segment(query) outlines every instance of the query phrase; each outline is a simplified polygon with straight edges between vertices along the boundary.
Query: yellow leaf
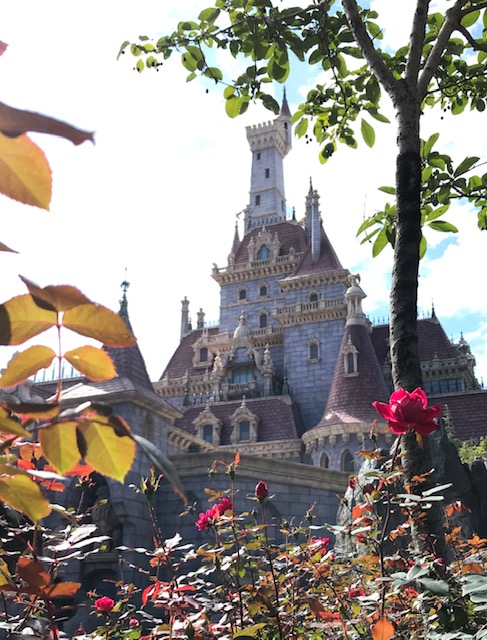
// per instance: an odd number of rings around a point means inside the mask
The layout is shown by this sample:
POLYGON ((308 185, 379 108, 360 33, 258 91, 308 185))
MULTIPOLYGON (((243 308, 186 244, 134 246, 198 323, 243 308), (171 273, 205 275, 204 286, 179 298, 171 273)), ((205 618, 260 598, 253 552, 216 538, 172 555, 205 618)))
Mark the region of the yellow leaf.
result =
POLYGON ((15 584, 12 579, 7 565, 4 560, 0 557, 0 586, 2 586, 8 584, 12 585, 15 584))
POLYGON ((0 406, 0 433, 5 434, 29 437, 30 435, 22 426, 20 423, 10 417, 10 413, 0 406))
POLYGON ((37 484, 29 477, 19 474, 14 476, 8 476, 0 477, 0 499, 12 507, 25 515, 35 522, 49 515, 51 511, 49 503, 42 494, 37 484))
POLYGON ((128 328, 123 319, 116 313, 101 305, 93 303, 78 306, 68 310, 64 313, 62 325, 78 333, 96 339, 108 346, 117 347, 125 347, 130 346, 136 342, 136 339, 128 328))
POLYGON ((14 403, 4 402, 5 406, 24 421, 32 419, 38 421, 56 417, 60 412, 61 408, 59 404, 54 403, 50 404, 40 403, 14 403))
POLYGON ((97 381, 109 380, 116 377, 117 373, 112 360, 108 354, 102 349, 91 346, 85 346, 66 352, 63 357, 76 369, 85 376, 92 380, 97 381))
POLYGON ((0 305, 0 345, 18 345, 35 336, 56 325, 57 321, 57 315, 55 312, 42 309, 37 306, 29 294, 25 294, 13 298, 0 305))
POLYGON ((43 288, 23 276, 19 276, 28 289, 36 304, 43 309, 60 312, 84 304, 89 304, 93 302, 80 291, 75 287, 68 285, 49 285, 43 288))
POLYGON ((10 136, 14 136, 31 131, 46 133, 63 137, 78 145, 87 140, 93 141, 93 132, 89 132, 78 129, 66 123, 44 115, 29 111, 14 108, 0 102, 0 130, 10 136))
POLYGON ((16 138, 11 138, 0 133, 0 192, 9 197, 22 203, 48 210, 51 198, 52 180, 51 171, 47 160, 43 152, 28 136, 22 135, 16 138))
POLYGON ((56 355, 54 351, 49 347, 37 345, 29 348, 24 351, 13 356, 0 377, 0 388, 12 387, 19 384, 34 374, 40 369, 49 367, 56 355))
POLYGON ((372 628, 372 636, 373 640, 390 640, 394 635, 394 627, 392 623, 385 618, 380 618, 374 625, 372 628))
POLYGON ((135 455, 136 446, 134 440, 128 436, 118 436, 113 428, 98 421, 91 421, 84 423, 78 423, 78 431, 82 435, 85 451, 82 451, 84 459, 100 473, 122 482, 132 465, 135 455))
POLYGON ((63 474, 73 468, 79 461, 81 457, 78 447, 76 429, 76 422, 72 421, 67 421, 52 424, 45 428, 40 429, 40 441, 43 453, 47 460, 58 473, 63 474))

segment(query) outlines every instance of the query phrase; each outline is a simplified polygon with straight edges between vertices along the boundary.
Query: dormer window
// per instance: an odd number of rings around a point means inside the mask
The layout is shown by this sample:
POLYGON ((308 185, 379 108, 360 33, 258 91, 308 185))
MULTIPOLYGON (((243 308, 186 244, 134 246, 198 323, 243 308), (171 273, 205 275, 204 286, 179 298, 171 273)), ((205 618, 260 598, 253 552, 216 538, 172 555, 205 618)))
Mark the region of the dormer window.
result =
POLYGON ((248 420, 244 420, 239 422, 239 436, 238 440, 241 441, 249 441, 250 439, 250 423, 248 420))
POLYGON ((347 360, 346 372, 347 374, 351 374, 356 373, 356 364, 355 360, 354 355, 353 353, 348 353, 346 362, 347 360))
POLYGON ((203 424, 202 434, 203 438, 206 442, 213 443, 213 424, 205 424, 204 426, 203 424))
POLYGON ((207 362, 208 360, 208 350, 205 346, 204 348, 201 348, 199 352, 199 361, 202 362, 207 362))
POLYGON ((229 417, 231 422, 232 428, 230 439, 232 444, 257 442, 257 438, 258 424, 259 418, 249 410, 244 399, 238 409, 229 417))
POLYGON ((358 364, 358 357, 359 353, 355 346, 351 343, 351 337, 349 334, 347 343, 343 351, 344 365, 344 372, 345 376, 351 377, 359 375, 358 364))
POLYGON ((262 244, 257 253, 257 260, 266 260, 270 258, 270 251, 269 247, 265 244, 262 244))

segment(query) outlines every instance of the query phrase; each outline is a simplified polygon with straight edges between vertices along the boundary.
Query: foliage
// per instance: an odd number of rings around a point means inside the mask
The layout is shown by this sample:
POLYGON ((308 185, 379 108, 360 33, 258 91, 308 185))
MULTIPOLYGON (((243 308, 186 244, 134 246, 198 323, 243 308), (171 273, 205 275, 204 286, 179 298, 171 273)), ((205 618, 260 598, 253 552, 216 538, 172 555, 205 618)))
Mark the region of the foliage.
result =
MULTIPOLYGON (((123 54, 128 47, 137 60, 136 71, 157 70, 172 54, 180 54, 183 67, 189 72, 188 82, 200 76, 223 86, 226 113, 231 117, 244 113, 252 101, 258 101, 277 114, 280 107, 268 89, 270 82, 285 83, 291 72, 291 66, 307 65, 322 72, 325 79, 311 89, 293 117, 296 135, 300 137, 312 134, 322 146, 318 158, 324 164, 334 154, 339 143, 356 149, 359 135, 370 148, 376 140, 373 122, 389 123, 388 119, 381 111, 383 89, 391 96, 397 114, 404 108, 404 101, 411 101, 411 117, 415 108, 418 117, 426 109, 436 107, 457 115, 468 109, 483 112, 487 96, 487 10, 482 0, 455 0, 444 15, 429 9, 429 2, 418 0, 412 28, 412 42, 393 51, 380 49, 383 27, 376 12, 351 0, 312 3, 305 7, 280 7, 270 0, 217 0, 214 6, 203 10, 196 19, 181 21, 173 32, 153 40, 142 35, 137 43, 124 42, 119 51, 123 54), (226 50, 230 56, 241 62, 241 73, 235 78, 226 76, 224 66, 215 66, 214 48, 226 50)), ((455 165, 450 156, 432 149, 439 135, 435 134, 421 144, 422 158, 422 223, 440 231, 456 231, 453 225, 439 220, 453 199, 468 199, 478 211, 480 229, 487 228, 486 174, 472 175, 472 170, 479 166, 478 157, 468 157, 455 165)), ((396 207, 394 203, 365 221, 359 232, 377 224, 375 231, 366 235, 366 241, 376 234, 373 250, 375 256, 390 242, 394 246, 396 207)), ((395 195, 395 188, 385 187, 386 192, 395 195)), ((423 239, 422 254, 426 247, 423 239)))
POLYGON ((464 463, 469 464, 477 458, 482 458, 487 457, 487 436, 483 436, 476 441, 456 441, 456 443, 459 453, 460 460, 464 463))

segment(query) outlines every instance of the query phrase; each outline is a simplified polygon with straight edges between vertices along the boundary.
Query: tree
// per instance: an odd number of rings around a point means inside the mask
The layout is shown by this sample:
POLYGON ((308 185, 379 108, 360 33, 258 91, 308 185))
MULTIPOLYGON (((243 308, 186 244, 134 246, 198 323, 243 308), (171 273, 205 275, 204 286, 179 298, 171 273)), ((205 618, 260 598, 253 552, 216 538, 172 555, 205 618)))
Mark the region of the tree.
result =
MULTIPOLYGON (((324 163, 334 154, 338 142, 356 148, 355 128, 360 114, 362 136, 370 147, 376 135, 367 117, 388 122, 380 110, 383 90, 391 98, 394 107, 397 125, 396 186, 389 191, 396 196, 396 204, 362 224, 361 231, 377 226, 367 237, 375 237, 374 249, 376 253, 389 241, 394 247, 390 324, 392 372, 395 387, 411 391, 423 384, 417 346, 417 295, 419 259, 426 246, 421 232, 423 223, 444 231, 454 231, 454 226, 437 219, 445 213, 453 199, 466 198, 478 208, 480 228, 487 228, 487 175, 465 177, 480 158, 468 157, 455 167, 450 157, 433 150, 438 135, 422 142, 420 135, 421 115, 428 108, 451 109, 453 114, 460 114, 467 108, 484 111, 487 94, 487 3, 483 0, 453 0, 444 14, 432 11, 430 0, 416 0, 409 43, 393 52, 381 50, 382 29, 376 12, 359 6, 355 0, 315 1, 304 7, 282 7, 271 0, 216 0, 215 5, 202 11, 197 19, 180 22, 175 31, 154 41, 145 36, 130 45, 131 53, 138 58, 136 70, 156 69, 175 52, 180 52, 183 66, 190 72, 188 81, 202 75, 223 86, 227 114, 233 117, 244 112, 252 101, 260 101, 277 114, 279 105, 265 89, 272 80, 283 84, 289 76, 291 63, 320 65, 326 73, 327 81, 312 88, 294 116, 297 135, 303 136, 312 122, 314 135, 322 145, 320 159, 324 163), (213 64, 215 47, 246 63, 241 75, 234 80, 226 79, 222 69, 213 64)), ((430 446, 410 433, 405 438, 406 477, 410 479, 431 469, 430 446)), ((122 44, 121 53, 131 44, 127 41, 122 44)), ((436 528, 430 521, 430 531, 436 528)))

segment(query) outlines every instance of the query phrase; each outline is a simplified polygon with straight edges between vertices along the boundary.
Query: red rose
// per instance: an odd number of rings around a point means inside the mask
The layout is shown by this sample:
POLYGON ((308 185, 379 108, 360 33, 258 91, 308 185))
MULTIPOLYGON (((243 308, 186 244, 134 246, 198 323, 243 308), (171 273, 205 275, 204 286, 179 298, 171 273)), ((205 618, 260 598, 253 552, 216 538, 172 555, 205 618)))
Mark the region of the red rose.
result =
POLYGON ((114 600, 106 596, 104 596, 94 601, 95 610, 100 613, 109 614, 113 609, 115 604, 114 600))
POLYGON ((348 598, 355 598, 363 596, 365 596, 365 593, 362 587, 350 587, 348 590, 347 594, 348 598))
POLYGON ((196 526, 199 531, 204 531, 211 527, 214 523, 214 521, 218 515, 216 511, 215 507, 208 510, 204 513, 200 513, 198 521, 196 522, 196 526))
POLYGON ((222 515, 227 511, 232 511, 233 509, 233 505, 231 501, 228 497, 222 497, 219 504, 215 505, 214 509, 216 513, 217 517, 222 515))
POLYGON ((366 535, 363 533, 359 533, 357 536, 357 541, 361 544, 365 543, 366 541, 366 535))
POLYGON ((438 429, 437 419, 441 413, 441 405, 437 405, 430 407, 427 406, 427 397, 425 393, 420 387, 410 393, 403 389, 399 389, 390 396, 389 404, 377 402, 372 403, 379 413, 386 419, 391 430, 395 434, 401 434, 406 432, 410 428, 424 436, 438 429))
POLYGON ((268 497, 269 493, 267 484, 263 481, 259 481, 255 488, 255 495, 259 500, 263 500, 268 497))

